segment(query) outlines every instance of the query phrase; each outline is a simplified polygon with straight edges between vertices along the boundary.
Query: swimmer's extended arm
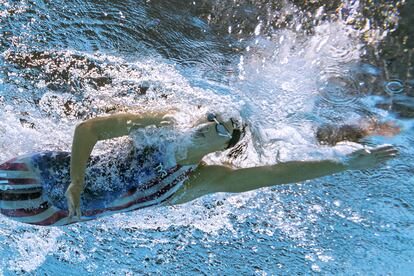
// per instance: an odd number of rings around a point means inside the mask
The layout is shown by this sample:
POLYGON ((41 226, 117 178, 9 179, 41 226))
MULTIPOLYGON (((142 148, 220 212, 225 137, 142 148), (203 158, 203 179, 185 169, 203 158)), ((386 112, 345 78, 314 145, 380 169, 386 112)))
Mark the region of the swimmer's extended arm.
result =
POLYGON ((219 192, 228 192, 233 193, 244 192, 260 188, 282 184, 295 183, 328 175, 348 170, 359 169, 368 169, 395 156, 399 152, 391 146, 382 146, 368 151, 364 149, 355 152, 349 155, 346 162, 337 162, 329 160, 317 161, 301 161, 281 163, 274 165, 233 170, 233 169, 221 166, 201 166, 190 176, 182 195, 178 195, 179 201, 174 203, 183 203, 204 195, 219 192))
POLYGON ((86 166, 90 155, 95 145, 99 141, 124 136, 129 134, 131 130, 152 125, 160 126, 165 123, 170 123, 166 117, 167 113, 150 113, 134 114, 125 113, 90 119, 78 124, 75 130, 73 139, 70 168, 71 183, 66 193, 69 207, 70 217, 75 214, 80 217, 80 195, 83 190, 86 166))

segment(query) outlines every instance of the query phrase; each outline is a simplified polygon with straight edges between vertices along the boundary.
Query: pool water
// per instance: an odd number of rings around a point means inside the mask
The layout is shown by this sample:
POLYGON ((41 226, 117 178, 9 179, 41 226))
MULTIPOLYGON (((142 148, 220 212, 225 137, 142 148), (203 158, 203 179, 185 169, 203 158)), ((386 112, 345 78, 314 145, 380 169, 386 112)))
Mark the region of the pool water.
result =
MULTIPOLYGON (((402 131, 394 137, 370 137, 361 142, 366 145, 394 144, 401 154, 386 164, 371 170, 346 172, 306 182, 263 189, 238 195, 222 194, 207 196, 181 206, 152 208, 64 227, 32 227, 0 217, 0 275, 139 275, 143 274, 224 275, 301 275, 305 274, 376 275, 411 275, 414 268, 414 164, 413 158, 414 78, 413 1, 259 1, 205 1, 161 1, 157 0, 135 1, 34 0, 28 1, 0 0, 0 160, 4 161, 18 155, 44 150, 70 151, 74 126, 84 119, 125 109, 159 110, 172 109, 179 126, 176 132, 161 133, 172 143, 173 150, 179 150, 192 123, 209 111, 239 118, 250 126, 245 138, 246 150, 233 159, 224 153, 208 156, 205 162, 216 163, 230 162, 238 168, 294 160, 315 160, 341 158, 354 148, 348 145, 333 147, 317 144, 315 130, 322 124, 353 124, 366 121, 394 122, 402 131)), ((159 131, 130 138, 137 144, 159 143, 159 131)), ((93 153, 110 154, 122 140, 98 143, 93 153)))

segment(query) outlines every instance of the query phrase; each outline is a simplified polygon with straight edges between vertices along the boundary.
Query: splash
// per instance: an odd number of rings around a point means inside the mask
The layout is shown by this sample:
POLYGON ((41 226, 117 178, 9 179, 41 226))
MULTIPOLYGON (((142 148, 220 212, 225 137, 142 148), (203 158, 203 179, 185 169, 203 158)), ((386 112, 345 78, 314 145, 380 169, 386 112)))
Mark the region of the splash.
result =
POLYGON ((353 117, 358 118, 356 111, 358 102, 362 95, 354 72, 358 65, 362 52, 363 45, 360 40, 360 33, 341 21, 320 23, 311 36, 296 31, 284 30, 278 30, 267 36, 255 36, 248 45, 238 64, 239 70, 239 78, 233 82, 245 104, 241 111, 248 121, 253 134, 251 148, 257 152, 248 152, 249 161, 256 160, 256 164, 273 164, 277 162, 291 160, 336 157, 341 155, 339 150, 332 150, 330 154, 326 155, 330 150, 318 147, 314 134, 317 122, 322 120, 318 106, 320 101, 325 101, 333 108, 340 106, 347 106, 349 111, 344 117, 353 117))
POLYGON ((9 148, 10 152, 2 152, 4 159, 16 154, 44 149, 50 144, 54 145, 51 149, 69 150, 71 141, 71 134, 76 123, 88 118, 110 113, 127 111, 132 112, 161 111, 170 110, 179 130, 185 131, 189 129, 208 112, 222 113, 226 117, 237 117, 238 103, 230 100, 229 95, 217 95, 211 90, 194 87, 170 64, 158 59, 132 62, 127 62, 122 58, 101 54, 92 55, 67 51, 57 52, 5 53, 4 58, 9 66, 5 67, 5 84, 2 89, 7 92, 1 104, 5 108, 0 113, 2 130, 4 134, 0 139, 0 144, 9 144, 11 140, 21 136, 22 144, 9 148), (28 86, 22 90, 16 89, 23 81, 28 86), (31 97, 25 96, 30 89, 37 93, 31 97), (54 135, 52 140, 47 139, 48 133, 54 135), (20 103, 16 110, 16 100, 20 103), (33 142, 27 144, 24 140, 33 142))
MULTIPOLYGON (((397 101, 408 101, 401 97, 412 87, 411 82, 395 78, 383 83, 383 67, 366 61, 367 46, 377 47, 398 25, 399 8, 404 0, 390 5, 385 1, 331 1, 327 3, 312 1, 194 1, 188 10, 181 4, 146 0, 145 5, 123 6, 113 2, 68 4, 61 1, 38 1, 36 8, 30 2, 6 3, 0 17, 7 31, 1 34, 0 85, 0 159, 7 159, 19 154, 46 149, 70 150, 72 135, 76 123, 91 117, 122 111, 152 111, 170 109, 178 128, 158 132, 153 129, 143 136, 133 137, 138 144, 158 143, 162 134, 175 145, 174 151, 186 143, 184 138, 195 122, 210 111, 224 113, 225 117, 240 116, 250 127, 243 140, 245 151, 229 159, 229 152, 209 156, 206 161, 212 163, 229 163, 241 167, 275 163, 279 161, 339 158, 359 145, 340 145, 336 148, 320 147, 314 139, 315 127, 326 122, 356 122, 368 113, 381 119, 388 118, 397 101), (385 90, 394 99, 389 108, 379 108, 384 96, 368 97, 371 92, 385 90)), ((342 251, 355 242, 348 233, 360 233, 375 250, 400 238, 408 245, 411 237, 385 231, 384 216, 377 214, 385 193, 399 194, 397 182, 411 188, 412 176, 404 183, 404 164, 396 164, 395 175, 377 179, 375 186, 365 173, 308 182, 306 186, 284 186, 232 196, 214 195, 179 207, 150 209, 132 214, 125 214, 49 232, 19 225, 2 218, 1 239, 3 250, 0 273, 27 271, 48 274, 56 259, 62 272, 77 267, 79 273, 158 274, 162 271, 174 272, 185 267, 189 273, 210 273, 219 267, 238 267, 240 256, 232 256, 229 252, 242 252, 246 261, 243 265, 247 274, 288 271, 300 275, 307 272, 356 271, 360 266, 345 267, 352 258, 342 251), (120 252, 132 258, 119 258, 120 252), (267 255, 272 259, 256 258, 267 255)), ((394 227, 411 224, 407 210, 403 217, 391 216, 394 227)), ((94 153, 104 154, 117 145, 117 141, 98 144, 94 153)), ((411 153, 412 135, 401 136, 399 142, 411 153)), ((389 253, 380 259, 368 259, 378 264, 385 260, 406 258, 389 253)), ((400 210, 404 205, 391 201, 390 209, 400 210)), ((405 128, 412 130, 412 123, 406 122, 405 128)), ((366 252, 356 252, 356 256, 367 256, 366 252)), ((230 274, 225 269, 218 274, 230 274)))

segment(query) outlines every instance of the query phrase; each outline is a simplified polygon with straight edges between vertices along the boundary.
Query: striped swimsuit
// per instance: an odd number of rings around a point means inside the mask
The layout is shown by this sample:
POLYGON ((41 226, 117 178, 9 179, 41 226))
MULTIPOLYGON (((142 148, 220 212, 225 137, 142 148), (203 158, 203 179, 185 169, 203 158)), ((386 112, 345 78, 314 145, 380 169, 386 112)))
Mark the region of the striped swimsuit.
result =
MULTIPOLYGON (((81 206, 82 214, 81 221, 91 220, 100 217, 117 213, 130 211, 161 204, 171 198, 180 189, 190 173, 194 170, 195 166, 185 166, 177 165, 164 169, 163 155, 159 150, 147 149, 145 153, 134 151, 122 160, 104 160, 100 157, 92 157, 88 165, 85 178, 85 188, 83 193, 81 206)), ((57 226, 69 224, 75 222, 68 219, 68 211, 66 199, 64 194, 70 182, 69 166, 70 162, 70 154, 65 152, 43 152, 12 159, 0 165, 0 213, 14 220, 28 224, 57 226)))

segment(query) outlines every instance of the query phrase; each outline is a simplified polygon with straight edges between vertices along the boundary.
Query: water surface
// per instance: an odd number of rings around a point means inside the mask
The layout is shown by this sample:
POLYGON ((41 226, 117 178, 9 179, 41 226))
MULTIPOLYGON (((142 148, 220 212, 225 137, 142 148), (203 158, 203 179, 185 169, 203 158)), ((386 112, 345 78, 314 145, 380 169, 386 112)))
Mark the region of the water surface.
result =
MULTIPOLYGON (((16 1, 0 0, 0 161, 20 154, 48 149, 69 150, 75 124, 85 119, 125 108, 154 109, 177 108, 181 131, 189 130, 192 122, 209 110, 239 117, 251 127, 245 139, 246 151, 232 161, 235 166, 261 165, 290 160, 310 160, 341 157, 349 148, 334 148, 318 145, 314 133, 318 126, 325 123, 342 124, 364 120, 395 121, 403 131, 394 138, 372 137, 363 142, 368 145, 395 144, 401 152, 399 157, 378 168, 366 171, 348 172, 302 183, 269 188, 238 195, 221 194, 205 197, 185 205, 168 208, 154 208, 60 228, 31 227, 0 217, 0 274, 71 275, 97 274, 108 275, 157 274, 244 274, 248 275, 299 274, 382 274, 409 275, 414 266, 413 151, 414 84, 413 73, 413 3, 408 1, 300 1, 111 1, 55 0, 16 1)), ((229 161, 226 154, 209 156, 207 162, 217 163, 229 161)), ((96 153, 107 152, 112 144, 102 143, 96 147, 96 153)), ((152 136, 139 141, 155 141, 152 136)))

